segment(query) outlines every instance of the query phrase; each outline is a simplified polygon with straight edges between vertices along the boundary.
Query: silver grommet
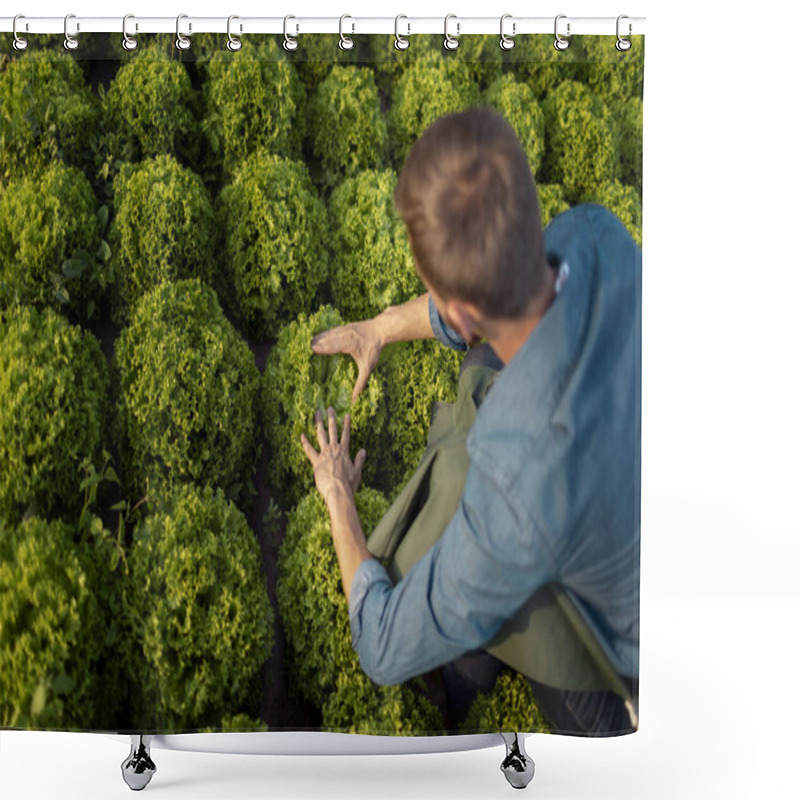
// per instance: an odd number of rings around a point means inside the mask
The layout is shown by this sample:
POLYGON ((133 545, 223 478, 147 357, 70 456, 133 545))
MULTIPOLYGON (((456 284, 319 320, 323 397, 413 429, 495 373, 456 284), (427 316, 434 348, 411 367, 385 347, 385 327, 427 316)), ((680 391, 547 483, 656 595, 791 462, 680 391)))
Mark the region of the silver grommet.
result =
POLYGON ((445 17, 444 26, 444 32, 445 38, 443 44, 446 49, 452 51, 457 49, 459 45, 459 41, 457 37, 460 31, 460 23, 457 21, 456 30, 456 37, 452 37, 448 32, 448 23, 451 18, 456 18, 457 14, 449 14, 445 17))
MULTIPOLYGON (((395 17, 395 40, 394 45, 397 50, 402 51, 407 50, 410 45, 410 39, 400 36, 399 31, 399 20, 402 18, 407 19, 407 16, 402 14, 395 17)), ((410 36, 410 24, 407 24, 408 31, 407 32, 410 36)))
POLYGON ((339 44, 340 49, 348 51, 353 49, 354 45, 354 41, 352 38, 344 36, 343 31, 343 21, 346 19, 353 19, 350 15, 345 14, 340 17, 339 24, 340 39, 339 44))
MULTIPOLYGON (((64 37, 65 35, 64 45, 65 49, 72 51, 77 49, 79 45, 78 39, 68 33, 68 20, 77 16, 74 14, 66 14, 64 22, 64 37)), ((79 23, 76 23, 76 31, 79 31, 79 23)))
MULTIPOLYGON (((138 43, 136 39, 128 35, 127 30, 127 19, 134 18, 134 14, 127 14, 123 17, 122 30, 123 37, 122 42, 122 47, 127 51, 131 51, 137 49, 138 43)), ((136 25, 136 30, 138 30, 138 22, 136 25)))
MULTIPOLYGON (((227 28, 227 34, 228 38, 227 47, 231 52, 235 52, 241 49, 242 45, 241 39, 233 36, 231 32, 231 23, 233 19, 239 19, 238 15, 232 15, 228 17, 227 28)), ((241 31, 241 24, 240 26, 240 33, 241 31)))
POLYGON ((297 18, 291 15, 287 15, 284 19, 284 39, 283 46, 286 51, 295 51, 298 47, 298 42, 296 38, 290 37, 287 31, 287 24, 289 19, 295 19, 297 18))
POLYGON ((511 38, 516 35, 516 22, 512 23, 512 37, 508 36, 504 33, 504 23, 507 18, 512 18, 512 14, 505 14, 501 17, 500 24, 500 48, 506 51, 513 49, 515 45, 515 40, 511 38))
MULTIPOLYGON (((188 14, 179 14, 176 19, 176 47, 180 50, 188 50, 191 46, 191 39, 183 35, 180 31, 180 20, 188 17, 188 14)), ((191 23, 189 23, 189 30, 191 33, 191 23)))
MULTIPOLYGON (((632 47, 632 43, 629 39, 621 37, 620 30, 620 24, 623 19, 630 19, 625 15, 621 15, 617 18, 616 29, 617 41, 615 46, 619 51, 624 52, 628 50, 632 47)), ((632 31, 632 26, 630 22, 628 24, 628 35, 631 35, 632 31)))
MULTIPOLYGON (((559 34, 558 27, 559 20, 567 18, 564 14, 556 15, 554 27, 555 38, 554 45, 555 49, 559 51, 563 51, 567 49, 570 43, 569 39, 563 37, 559 34)), ((570 23, 567 21, 567 36, 570 36, 570 23)))
MULTIPOLYGON (((13 46, 16 51, 25 51, 29 44, 27 40, 17 35, 17 20, 26 18, 21 14, 16 14, 13 19, 12 29, 13 35, 13 46)), ((26 31, 27 29, 27 22, 26 24, 26 31)))

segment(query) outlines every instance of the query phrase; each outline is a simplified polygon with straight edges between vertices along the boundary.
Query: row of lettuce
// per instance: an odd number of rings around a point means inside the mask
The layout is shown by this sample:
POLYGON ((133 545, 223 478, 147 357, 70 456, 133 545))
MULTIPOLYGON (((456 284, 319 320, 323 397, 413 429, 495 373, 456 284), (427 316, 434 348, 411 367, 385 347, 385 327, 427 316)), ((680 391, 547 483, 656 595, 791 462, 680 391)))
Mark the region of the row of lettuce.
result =
MULTIPOLYGON (((361 672, 350 642, 346 607, 327 517, 298 441, 302 431, 314 442, 313 411, 330 405, 353 416, 353 446, 369 453, 357 504, 368 532, 421 458, 432 402, 454 399, 459 357, 429 342, 389 347, 365 392, 350 406, 356 367, 348 357, 313 357, 308 344, 314 334, 345 321, 365 318, 421 292, 405 234, 391 201, 397 170, 413 140, 441 113, 487 102, 502 110, 518 131, 539 182, 544 222, 573 203, 594 198, 611 206, 640 238, 641 146, 641 73, 624 63, 576 59, 560 64, 534 40, 511 61, 459 61, 433 51, 407 64, 396 58, 347 65, 312 59, 293 63, 270 41, 238 64, 224 50, 190 65, 166 57, 160 44, 133 55, 98 98, 90 91, 82 65, 55 53, 27 54, 4 64, 0 77, 0 448, 0 727, 264 730, 259 714, 264 666, 273 654, 278 619, 286 638, 285 668, 293 695, 318 709, 326 729, 392 733, 441 731, 445 722, 421 679, 398 687, 377 687, 361 672), (266 485, 286 516, 285 538, 278 557, 277 610, 271 609, 259 542, 248 522, 262 435, 268 449, 266 485), (109 364, 91 327, 111 324, 116 335, 109 364), (263 371, 248 345, 271 344, 263 371)), ((507 672, 464 722, 464 730, 546 728, 523 678, 507 672)))

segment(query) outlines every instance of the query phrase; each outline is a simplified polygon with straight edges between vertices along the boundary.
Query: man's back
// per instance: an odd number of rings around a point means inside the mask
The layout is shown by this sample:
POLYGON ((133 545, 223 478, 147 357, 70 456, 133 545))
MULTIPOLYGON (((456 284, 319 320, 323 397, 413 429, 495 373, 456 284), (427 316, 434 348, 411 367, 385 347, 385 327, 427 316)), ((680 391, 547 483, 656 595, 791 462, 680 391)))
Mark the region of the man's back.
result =
POLYGON ((468 436, 468 450, 475 469, 464 490, 467 504, 485 502, 471 495, 500 490, 520 520, 517 531, 504 537, 499 531, 493 545, 508 548, 508 557, 527 547, 526 536, 534 540, 532 552, 546 551, 552 564, 552 579, 565 586, 581 609, 620 673, 638 676, 641 327, 641 253, 617 218, 601 207, 585 205, 561 214, 544 232, 548 258, 555 266, 567 262, 569 276, 539 325, 496 380, 468 436), (492 475, 492 488, 482 486, 481 477, 492 475))

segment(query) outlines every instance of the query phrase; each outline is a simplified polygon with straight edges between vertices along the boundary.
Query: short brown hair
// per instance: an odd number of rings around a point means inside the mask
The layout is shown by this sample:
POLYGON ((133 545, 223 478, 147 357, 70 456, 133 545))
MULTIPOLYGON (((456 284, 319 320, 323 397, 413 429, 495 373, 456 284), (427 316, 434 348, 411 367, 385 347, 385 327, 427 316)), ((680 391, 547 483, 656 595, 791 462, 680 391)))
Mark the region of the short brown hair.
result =
POLYGON ((439 296, 469 301, 489 317, 518 317, 543 285, 547 269, 537 193, 528 160, 511 126, 499 113, 487 108, 477 108, 441 117, 415 142, 402 168, 394 194, 396 207, 406 226, 418 270, 439 296))

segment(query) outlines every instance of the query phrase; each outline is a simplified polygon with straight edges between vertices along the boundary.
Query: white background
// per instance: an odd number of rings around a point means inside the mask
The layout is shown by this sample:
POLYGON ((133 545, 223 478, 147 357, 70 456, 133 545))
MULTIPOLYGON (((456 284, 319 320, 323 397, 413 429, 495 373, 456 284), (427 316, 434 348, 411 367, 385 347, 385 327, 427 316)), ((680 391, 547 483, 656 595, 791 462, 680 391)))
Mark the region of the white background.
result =
MULTIPOLYGON (((585 2, 553 3, 425 2, 349 1, 343 6, 308 1, 266 5, 240 0, 235 7, 208 0, 122 4, 117 0, 74 3, 24 1, 3 11, 38 16, 135 14, 173 17, 186 12, 208 16, 334 16, 457 15, 464 16, 618 16, 647 16, 645 100, 641 729, 636 735, 608 741, 539 736, 527 740, 538 770, 527 796, 541 798, 797 798, 798 702, 795 655, 800 621, 800 596, 795 579, 798 553, 798 359, 798 180, 794 86, 798 12, 788 4, 754 4, 709 3, 585 2)), ((375 798, 509 798, 511 791, 497 768, 504 752, 499 748, 471 753, 394 757, 309 758, 203 755, 153 751, 159 770, 146 793, 160 798, 375 798)), ((101 736, 3 732, 0 753, 1 798, 105 798, 130 796, 118 770, 128 746, 101 736)))

